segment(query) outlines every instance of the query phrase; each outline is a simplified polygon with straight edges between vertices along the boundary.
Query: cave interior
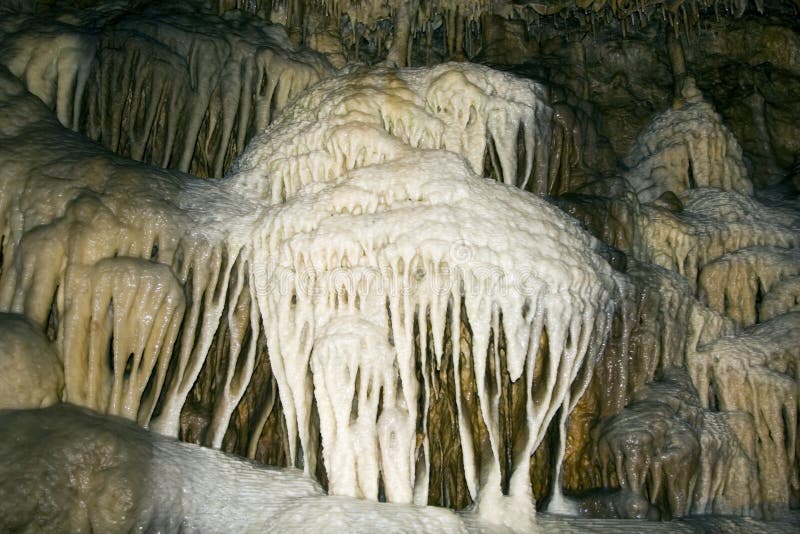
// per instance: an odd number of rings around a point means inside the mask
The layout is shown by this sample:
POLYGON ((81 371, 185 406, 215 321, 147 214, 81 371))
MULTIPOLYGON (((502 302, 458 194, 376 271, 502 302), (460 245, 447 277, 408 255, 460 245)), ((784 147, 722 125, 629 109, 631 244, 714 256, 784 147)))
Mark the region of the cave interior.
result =
POLYGON ((0 1, 0 531, 376 531, 557 531, 567 524, 616 531, 623 520, 650 520, 653 530, 764 528, 794 531, 800 514, 800 0, 190 0, 0 1))

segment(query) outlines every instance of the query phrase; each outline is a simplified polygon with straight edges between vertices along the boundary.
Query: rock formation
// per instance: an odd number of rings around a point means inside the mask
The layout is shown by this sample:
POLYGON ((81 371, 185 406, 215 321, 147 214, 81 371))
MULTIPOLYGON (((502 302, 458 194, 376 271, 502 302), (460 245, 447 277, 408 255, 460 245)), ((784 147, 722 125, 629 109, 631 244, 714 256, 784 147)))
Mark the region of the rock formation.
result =
POLYGON ((713 514, 781 520, 800 502, 798 395, 800 360, 800 215, 796 178, 800 115, 788 102, 800 99, 800 42, 794 4, 544 2, 246 2, 189 0, 181 3, 0 1, 0 409, 0 432, 14 437, 2 445, 1 528, 183 529, 290 528, 313 525, 364 528, 357 515, 371 518, 370 528, 526 531, 538 520, 534 511, 589 517, 667 519, 713 514), (160 476, 187 499, 179 503, 151 492, 160 476), (241 523, 214 524, 221 498, 241 523), (191 464, 206 465, 220 483, 211 489, 191 464), (49 479, 39 460, 52 457, 64 467, 49 479), (284 468, 266 470, 213 449, 284 468), (40 442, 37 424, 52 433, 52 443, 40 442))

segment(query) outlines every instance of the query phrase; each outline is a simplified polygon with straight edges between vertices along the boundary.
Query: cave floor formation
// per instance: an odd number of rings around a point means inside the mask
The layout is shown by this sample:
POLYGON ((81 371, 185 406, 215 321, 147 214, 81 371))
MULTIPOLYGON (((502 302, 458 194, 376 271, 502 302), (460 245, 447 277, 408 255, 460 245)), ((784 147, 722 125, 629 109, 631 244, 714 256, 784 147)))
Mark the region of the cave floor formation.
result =
POLYGON ((63 3, 0 0, 0 434, 12 437, 0 444, 0 529, 31 531, 160 529, 166 531, 301 530, 655 532, 790 532, 800 524, 800 162, 800 6, 786 1, 661 4, 485 2, 120 1, 63 3))

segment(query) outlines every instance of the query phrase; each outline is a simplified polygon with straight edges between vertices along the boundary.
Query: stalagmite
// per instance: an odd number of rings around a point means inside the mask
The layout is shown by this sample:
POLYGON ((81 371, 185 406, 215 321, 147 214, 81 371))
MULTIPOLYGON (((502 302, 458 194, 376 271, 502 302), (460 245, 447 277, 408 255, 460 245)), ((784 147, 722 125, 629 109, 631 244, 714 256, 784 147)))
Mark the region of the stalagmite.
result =
POLYGON ((640 134, 625 160, 628 170, 627 177, 642 202, 651 202, 668 190, 678 194, 685 190, 700 187, 714 187, 726 190, 733 190, 745 195, 751 195, 753 190, 742 160, 741 148, 735 138, 725 126, 710 104, 704 101, 692 78, 686 78, 673 108, 655 117, 645 131, 640 134))
POLYGON ((382 472, 387 501, 411 503, 412 498, 412 481, 411 463, 414 459, 416 436, 403 398, 397 406, 396 378, 393 373, 395 357, 394 350, 387 342, 388 334, 376 324, 354 316, 339 316, 323 326, 315 341, 310 363, 314 378, 314 394, 319 411, 323 449, 331 493, 377 500, 379 476, 382 472))

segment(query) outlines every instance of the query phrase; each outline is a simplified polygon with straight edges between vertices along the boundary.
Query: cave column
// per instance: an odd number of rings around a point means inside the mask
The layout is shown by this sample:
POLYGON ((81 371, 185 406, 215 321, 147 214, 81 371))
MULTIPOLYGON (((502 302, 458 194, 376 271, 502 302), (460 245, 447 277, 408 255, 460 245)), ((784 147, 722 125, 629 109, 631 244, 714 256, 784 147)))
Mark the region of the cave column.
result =
POLYGON ((287 15, 287 24, 289 31, 290 38, 292 42, 298 45, 303 44, 304 37, 305 1, 297 0, 290 0, 289 8, 289 12, 287 15))
POLYGON ((667 35, 667 46, 674 84, 674 94, 677 98, 680 94, 682 83, 687 74, 684 51, 680 38, 675 32, 668 28, 665 31, 667 35))
POLYGON ((395 12, 394 19, 394 37, 393 42, 386 59, 387 63, 396 65, 398 67, 404 67, 409 65, 412 26, 418 10, 419 4, 419 0, 414 0, 407 2, 400 2, 395 12))
POLYGON ((464 40, 465 26, 470 22, 462 15, 461 10, 457 10, 455 18, 454 33, 455 31, 455 46, 452 55, 452 59, 459 61, 463 61, 465 59, 464 46, 464 40))

